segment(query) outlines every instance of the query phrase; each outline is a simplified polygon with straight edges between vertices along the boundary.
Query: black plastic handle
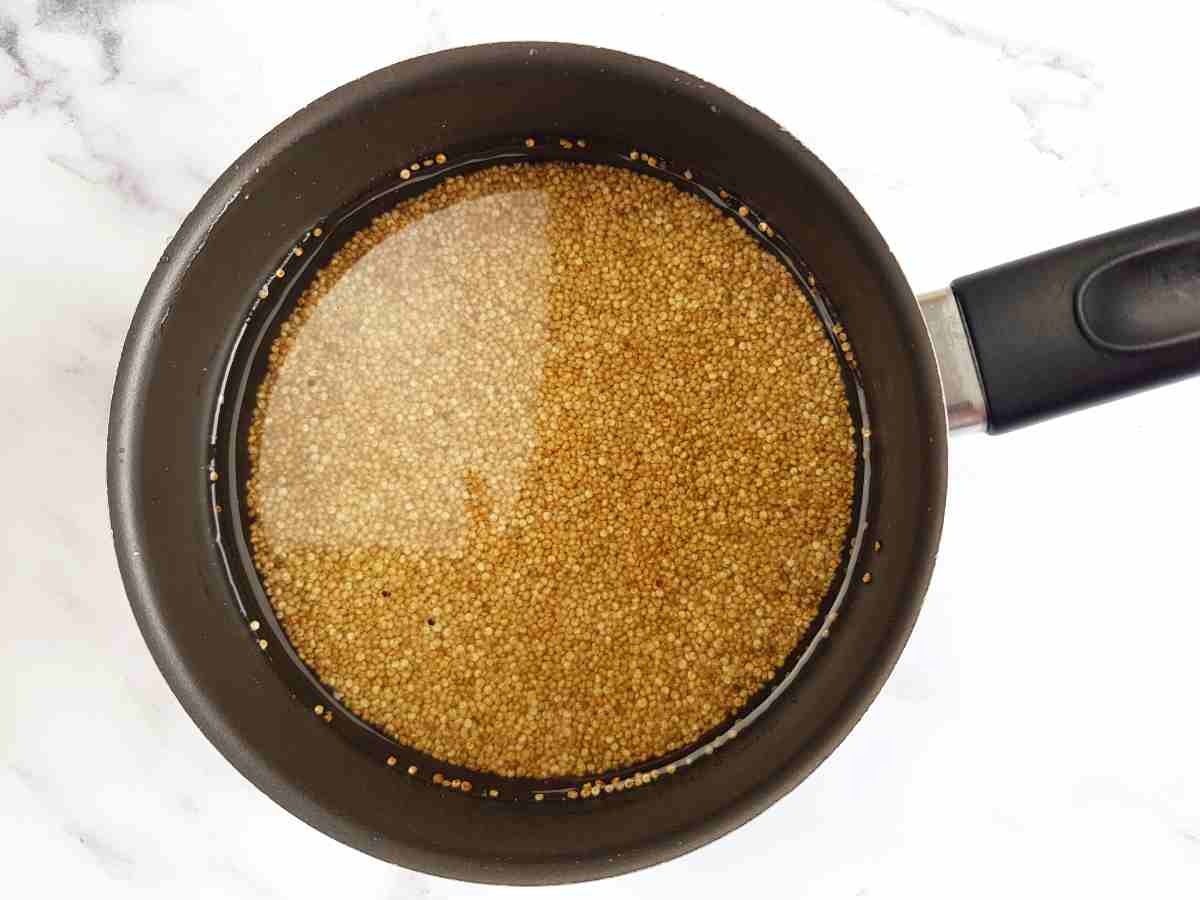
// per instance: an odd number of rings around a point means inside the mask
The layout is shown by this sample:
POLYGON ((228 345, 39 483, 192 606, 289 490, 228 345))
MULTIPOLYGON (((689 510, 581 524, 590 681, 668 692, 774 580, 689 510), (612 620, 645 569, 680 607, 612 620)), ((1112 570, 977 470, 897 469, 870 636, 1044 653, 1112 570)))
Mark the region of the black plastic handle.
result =
POLYGON ((1057 415, 1200 372, 1200 209, 1195 209, 1082 241, 955 280, 952 285, 972 340, 988 406, 988 432, 1001 433, 1057 415))

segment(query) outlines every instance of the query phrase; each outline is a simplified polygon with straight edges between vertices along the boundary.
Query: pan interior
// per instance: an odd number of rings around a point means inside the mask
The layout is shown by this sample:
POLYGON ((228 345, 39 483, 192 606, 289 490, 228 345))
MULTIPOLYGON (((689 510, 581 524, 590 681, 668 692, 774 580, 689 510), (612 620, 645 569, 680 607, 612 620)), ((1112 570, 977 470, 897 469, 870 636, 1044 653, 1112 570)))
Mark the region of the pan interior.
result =
MULTIPOLYGON (((211 500, 227 570, 248 624, 248 636, 260 645, 307 715, 319 715, 374 763, 482 797, 537 802, 568 801, 601 783, 610 792, 650 784, 715 752, 754 722, 798 676, 817 645, 827 637, 847 590, 861 545, 870 485, 870 429, 862 386, 851 357, 840 351, 836 354, 853 424, 856 453, 853 516, 833 579, 816 615, 776 672, 735 714, 670 752, 623 765, 553 777, 502 776, 447 762, 401 743, 354 713, 334 686, 324 683, 296 651, 265 592, 252 550, 252 511, 243 490, 218 493, 215 480, 211 500)), ((665 181, 706 201, 743 228, 789 270, 836 348, 847 342, 830 301, 784 237, 720 185, 719 179, 681 163, 638 152, 604 139, 538 135, 531 149, 524 136, 446 152, 444 162, 404 167, 391 182, 310 226, 258 290, 226 374, 224 399, 214 423, 213 475, 233 474, 238 486, 246 485, 252 473, 249 452, 256 396, 268 373, 270 349, 304 293, 346 243, 381 214, 402 201, 431 190, 445 179, 497 165, 557 160, 594 163, 628 169, 665 181)))

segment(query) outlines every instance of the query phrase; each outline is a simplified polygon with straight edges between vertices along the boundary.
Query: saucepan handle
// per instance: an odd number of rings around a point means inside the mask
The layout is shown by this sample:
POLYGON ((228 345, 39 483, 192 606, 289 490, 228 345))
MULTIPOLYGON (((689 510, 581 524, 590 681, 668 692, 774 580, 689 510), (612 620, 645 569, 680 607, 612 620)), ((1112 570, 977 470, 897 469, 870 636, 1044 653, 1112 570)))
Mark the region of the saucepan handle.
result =
POLYGON ((983 410, 959 411, 961 425, 984 425, 993 435, 1200 372, 1200 208, 1092 238, 957 279, 948 290, 920 298, 941 365, 953 427, 955 402, 963 405, 962 391, 982 390, 983 410), (973 367, 977 385, 971 383, 968 367, 973 367), (949 319, 956 309, 961 319, 956 323, 949 319))

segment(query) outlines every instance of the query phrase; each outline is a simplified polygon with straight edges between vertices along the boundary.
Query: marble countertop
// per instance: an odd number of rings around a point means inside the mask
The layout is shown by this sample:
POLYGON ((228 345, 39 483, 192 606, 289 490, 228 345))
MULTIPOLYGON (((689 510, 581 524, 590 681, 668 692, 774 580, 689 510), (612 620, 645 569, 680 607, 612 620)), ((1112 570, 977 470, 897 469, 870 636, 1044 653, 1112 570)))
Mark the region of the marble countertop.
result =
MULTIPOLYGON (((723 5, 715 16, 670 0, 634 5, 342 1, 326 7, 227 0, 0 0, 0 413, 5 494, 0 641, 0 851, 8 896, 297 898, 337 892, 363 898, 455 898, 510 891, 458 884, 393 868, 339 845, 283 812, 226 764, 181 711, 149 657, 128 610, 112 553, 104 490, 104 443, 109 394, 124 333, 144 283, 169 237, 209 183, 258 136, 300 106, 343 82, 400 58, 448 46, 504 39, 558 39, 606 45, 658 58, 712 79, 777 118, 830 164, 870 211, 917 289, 930 289, 986 265, 1200 203, 1200 117, 1196 113, 1200 6, 1163 0, 1111 5, 1077 0, 945 0, 723 5)), ((1194 510, 1200 506, 1200 379, 999 438, 973 436, 953 441, 950 509, 937 574, 912 641, 882 695, 844 745, 803 786, 745 828, 686 858, 615 881, 544 891, 540 896, 635 897, 797 894, 810 897, 1196 896, 1200 888, 1200 580, 1194 510)))

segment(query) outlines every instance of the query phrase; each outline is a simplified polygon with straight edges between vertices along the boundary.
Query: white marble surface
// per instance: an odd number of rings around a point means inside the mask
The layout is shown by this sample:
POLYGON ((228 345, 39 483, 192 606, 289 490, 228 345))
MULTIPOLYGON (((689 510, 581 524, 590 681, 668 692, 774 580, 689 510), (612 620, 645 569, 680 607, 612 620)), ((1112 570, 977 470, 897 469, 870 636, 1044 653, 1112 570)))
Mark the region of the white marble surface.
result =
MULTIPOLYGON (((297 898, 339 890, 350 896, 459 898, 493 891, 393 869, 332 842, 281 811, 229 767, 182 713, 148 656, 128 611, 111 552, 103 483, 106 408, 122 337, 146 277, 177 224, 212 179, 262 132, 325 90, 394 60, 431 49, 497 39, 558 39, 610 45, 666 60, 716 81, 778 118, 830 163, 871 212, 918 289, 1060 242, 1200 203, 1199 7, 1167 0, 1102 5, 1091 0, 944 0, 722 5, 718 16, 699 16, 697 3, 620 4, 407 2, 251 3, 232 0, 0 2, 0 458, 7 483, 0 568, 0 893, 10 896, 297 898)), ((810 897, 1196 896, 1200 891, 1200 580, 1194 510, 1200 506, 1200 380, 1001 438, 972 437, 953 443, 951 502, 937 577, 911 644, 879 700, 840 750, 800 789, 741 831, 685 859, 612 882, 543 891, 542 897, 764 896, 782 892, 810 897)))

